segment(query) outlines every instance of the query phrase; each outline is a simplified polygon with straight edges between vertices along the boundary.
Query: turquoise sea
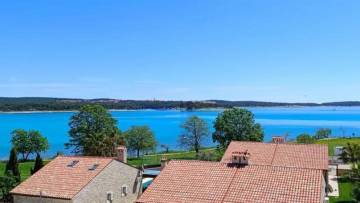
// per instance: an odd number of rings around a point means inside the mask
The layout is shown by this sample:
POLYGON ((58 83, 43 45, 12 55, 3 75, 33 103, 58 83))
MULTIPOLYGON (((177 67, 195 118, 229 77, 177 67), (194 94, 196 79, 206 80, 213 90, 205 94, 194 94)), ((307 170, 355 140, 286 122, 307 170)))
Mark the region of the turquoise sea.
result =
MULTIPOLYGON (((331 128, 334 136, 360 136, 360 107, 285 107, 283 108, 273 107, 271 108, 249 108, 255 115, 256 119, 264 128, 266 141, 270 140, 273 135, 281 135, 288 133, 290 138, 294 138, 299 134, 304 132, 313 133, 318 129, 322 127, 331 128)), ((73 112, 41 112, 37 113, 0 113, 0 159, 6 159, 10 148, 10 132, 15 129, 19 128, 28 129, 36 129, 41 131, 43 135, 47 137, 50 143, 50 149, 44 156, 50 156, 54 155, 59 151, 70 153, 64 147, 64 143, 68 141, 68 122, 73 112)), ((213 131, 212 124, 220 110, 205 110, 188 112, 173 110, 140 110, 136 111, 111 111, 113 117, 117 119, 119 127, 123 132, 133 125, 149 125, 155 134, 159 144, 165 144, 169 145, 171 149, 179 149, 177 142, 177 138, 181 131, 180 126, 183 121, 188 117, 192 115, 196 115, 204 119, 208 122, 210 130, 213 131)), ((208 146, 214 145, 210 135, 208 139, 204 144, 208 146)))

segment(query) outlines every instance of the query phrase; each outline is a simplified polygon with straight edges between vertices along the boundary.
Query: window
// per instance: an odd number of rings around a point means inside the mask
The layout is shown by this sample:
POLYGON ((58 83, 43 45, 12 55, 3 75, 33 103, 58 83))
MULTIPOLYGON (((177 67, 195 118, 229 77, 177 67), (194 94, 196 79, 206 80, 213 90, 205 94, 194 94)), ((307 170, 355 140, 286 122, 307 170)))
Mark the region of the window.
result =
POLYGON ((113 201, 113 193, 111 192, 107 192, 107 203, 112 203, 113 201))
POLYGON ((127 196, 128 192, 128 187, 125 185, 123 185, 121 189, 121 192, 122 196, 127 196))
POLYGON ((100 165, 98 164, 94 164, 88 169, 92 171, 95 170, 96 170, 96 168, 100 165))
POLYGON ((78 162, 79 164, 79 160, 74 160, 70 162, 67 166, 70 167, 74 167, 78 162))

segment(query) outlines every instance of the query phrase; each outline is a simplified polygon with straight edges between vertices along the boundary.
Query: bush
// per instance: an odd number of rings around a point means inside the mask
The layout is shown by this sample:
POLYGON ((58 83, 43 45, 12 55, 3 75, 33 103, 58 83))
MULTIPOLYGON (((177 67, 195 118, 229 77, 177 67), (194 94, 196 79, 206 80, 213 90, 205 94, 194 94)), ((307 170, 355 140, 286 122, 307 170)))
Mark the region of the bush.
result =
POLYGON ((316 139, 310 135, 305 133, 302 134, 301 133, 298 137, 297 135, 296 142, 299 143, 307 144, 311 144, 315 143, 316 139))
POLYGON ((0 176, 0 200, 2 200, 4 202, 12 202, 12 197, 10 193, 11 190, 19 183, 16 176, 14 176, 11 172, 7 172, 4 176, 0 176))

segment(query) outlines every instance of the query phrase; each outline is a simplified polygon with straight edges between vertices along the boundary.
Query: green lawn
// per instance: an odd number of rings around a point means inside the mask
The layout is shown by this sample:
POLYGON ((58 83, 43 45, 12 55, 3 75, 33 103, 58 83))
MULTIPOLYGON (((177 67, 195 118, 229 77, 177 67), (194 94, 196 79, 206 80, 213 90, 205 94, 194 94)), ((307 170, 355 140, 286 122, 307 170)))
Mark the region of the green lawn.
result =
POLYGON ((329 148, 329 154, 330 156, 334 155, 334 148, 337 146, 344 146, 348 143, 355 143, 360 144, 360 137, 355 137, 357 138, 340 138, 328 139, 324 139, 316 141, 317 144, 327 144, 329 148))
POLYGON ((353 184, 349 181, 350 180, 346 178, 342 178, 340 179, 339 180, 339 187, 340 195, 338 198, 332 197, 330 198, 330 202, 333 203, 354 203, 356 202, 352 200, 352 190, 353 184))
MULTIPOLYGON (((144 166, 155 165, 159 165, 162 157, 165 157, 170 160, 173 159, 185 159, 189 160, 196 159, 195 155, 196 157, 195 151, 187 151, 180 152, 163 153, 150 155, 146 155, 142 158, 130 158, 128 159, 128 163, 134 166, 140 167, 143 163, 144 166)), ((214 148, 210 148, 208 149, 204 149, 200 151, 207 153, 213 153, 216 157, 217 155, 218 151, 214 148)))
MULTIPOLYGON (((23 180, 24 180, 30 176, 31 175, 30 173, 30 169, 33 168, 34 164, 34 162, 30 161, 28 162, 24 162, 19 164, 20 173, 22 181, 23 180)), ((6 163, 2 162, 0 164, 0 175, 4 174, 5 168, 6 163)))

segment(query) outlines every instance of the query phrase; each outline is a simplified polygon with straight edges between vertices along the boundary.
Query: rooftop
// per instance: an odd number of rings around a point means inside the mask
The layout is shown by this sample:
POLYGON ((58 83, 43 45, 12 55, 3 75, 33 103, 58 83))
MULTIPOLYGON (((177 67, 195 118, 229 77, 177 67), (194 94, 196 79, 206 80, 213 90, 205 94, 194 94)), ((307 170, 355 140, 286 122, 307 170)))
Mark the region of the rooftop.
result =
POLYGON ((221 161, 223 163, 229 163, 231 160, 232 153, 238 151, 245 151, 247 150, 250 154, 249 165, 261 165, 278 166, 289 167, 302 168, 328 170, 328 149, 327 145, 313 144, 291 144, 287 143, 279 144, 272 143, 252 142, 248 142, 232 141, 228 147, 221 161))
POLYGON ((226 163, 197 161, 170 161, 170 162, 144 193, 137 202, 140 203, 163 203, 177 200, 184 203, 197 202, 201 203, 214 202, 240 203, 241 202, 290 202, 305 203, 320 202, 321 198, 322 174, 321 170, 306 169, 302 168, 282 167, 267 165, 249 165, 242 167, 229 167, 226 163))
POLYGON ((112 161, 114 160, 113 158, 93 157, 62 156, 59 156, 46 165, 40 170, 11 191, 12 194, 26 195, 29 196, 39 196, 41 191, 41 196, 62 199, 71 199, 95 177, 112 161))

